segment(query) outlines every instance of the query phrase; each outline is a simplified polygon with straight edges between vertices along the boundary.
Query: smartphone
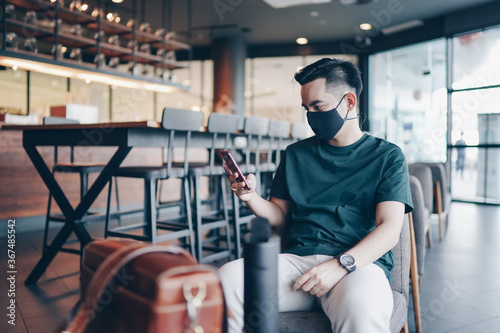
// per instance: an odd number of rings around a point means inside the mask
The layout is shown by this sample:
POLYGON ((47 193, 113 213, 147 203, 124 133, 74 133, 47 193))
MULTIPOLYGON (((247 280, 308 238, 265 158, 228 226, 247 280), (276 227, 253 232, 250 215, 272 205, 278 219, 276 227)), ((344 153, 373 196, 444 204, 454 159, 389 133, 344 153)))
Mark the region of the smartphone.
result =
POLYGON ((239 182, 244 182, 245 184, 244 188, 248 190, 250 189, 250 187, 247 181, 243 175, 241 171, 236 162, 228 150, 221 150, 219 153, 224 160, 227 165, 229 169, 232 173, 238 173, 238 177, 236 180, 239 182))

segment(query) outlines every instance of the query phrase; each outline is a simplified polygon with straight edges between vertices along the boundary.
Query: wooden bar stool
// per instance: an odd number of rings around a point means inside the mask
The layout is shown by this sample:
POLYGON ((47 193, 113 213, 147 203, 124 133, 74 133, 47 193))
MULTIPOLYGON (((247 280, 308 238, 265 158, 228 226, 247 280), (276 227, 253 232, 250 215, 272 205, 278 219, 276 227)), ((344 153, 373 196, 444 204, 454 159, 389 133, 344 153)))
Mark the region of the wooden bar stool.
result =
POLYGON ((231 261, 231 247, 228 206, 229 206, 228 196, 226 192, 228 188, 227 175, 221 164, 217 154, 217 147, 222 147, 218 142, 222 139, 224 149, 228 148, 231 138, 231 134, 235 134, 238 130, 238 125, 240 117, 236 115, 212 113, 209 118, 207 131, 212 133, 212 142, 209 151, 209 164, 193 164, 189 170, 189 177, 192 184, 194 208, 193 211, 196 236, 196 256, 199 263, 207 263, 226 258, 231 261), (202 191, 200 186, 202 177, 207 177, 211 179, 214 185, 214 195, 203 200, 201 193, 202 191), (218 164, 215 165, 216 160, 218 164))
POLYGON ((188 153, 190 149, 191 132, 200 130, 203 119, 202 112, 169 108, 165 108, 162 117, 162 128, 168 131, 167 158, 167 165, 157 166, 139 166, 121 167, 114 176, 121 177, 144 179, 144 222, 135 224, 126 225, 111 229, 109 227, 109 204, 106 222, 106 236, 112 236, 130 238, 155 243, 177 239, 194 254, 194 233, 192 223, 192 217, 188 175, 189 167, 188 153), (157 182, 161 180, 172 179, 175 178, 180 179, 182 183, 181 190, 181 199, 178 206, 178 213, 165 220, 157 220, 156 209, 157 182), (184 162, 180 165, 173 163, 173 142, 178 137, 184 138, 184 162), (139 229, 143 229, 143 235, 135 234, 130 232, 139 229), (160 235, 157 229, 169 231, 160 235))
MULTIPOLYGON (((245 177, 248 173, 255 173, 257 184, 256 192, 261 193, 261 169, 260 156, 262 149, 262 138, 268 134, 269 128, 269 121, 267 118, 253 117, 246 117, 244 124, 244 133, 247 138, 247 145, 245 151, 245 163, 241 164, 240 168, 245 177)), ((236 258, 242 258, 242 249, 241 240, 242 234, 248 231, 248 224, 255 216, 248 207, 239 200, 233 192, 233 205, 231 222, 234 234, 235 252, 236 258)))

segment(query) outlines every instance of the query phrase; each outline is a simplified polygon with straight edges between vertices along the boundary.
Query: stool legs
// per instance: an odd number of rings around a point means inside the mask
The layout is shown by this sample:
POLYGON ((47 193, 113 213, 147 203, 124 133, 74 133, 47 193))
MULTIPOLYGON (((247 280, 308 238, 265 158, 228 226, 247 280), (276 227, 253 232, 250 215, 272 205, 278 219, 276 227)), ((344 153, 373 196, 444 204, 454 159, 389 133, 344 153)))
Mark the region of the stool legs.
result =
POLYGON ((200 190, 200 183, 201 177, 197 175, 190 177, 193 185, 193 191, 194 207, 193 218, 195 222, 196 246, 196 257, 199 263, 205 263, 221 259, 225 257, 231 260, 231 245, 230 238, 229 221, 227 205, 227 198, 224 187, 224 175, 217 175, 218 180, 219 194, 221 198, 220 206, 214 211, 208 213, 204 216, 203 211, 202 200, 200 190), (208 242, 204 237, 204 231, 211 231, 214 235, 210 241, 215 245, 209 247, 203 244, 208 242), (207 256, 202 255, 205 249, 214 253, 207 256), (221 243, 226 243, 226 248, 222 250, 221 243), (224 228, 223 234, 220 234, 219 229, 224 228))

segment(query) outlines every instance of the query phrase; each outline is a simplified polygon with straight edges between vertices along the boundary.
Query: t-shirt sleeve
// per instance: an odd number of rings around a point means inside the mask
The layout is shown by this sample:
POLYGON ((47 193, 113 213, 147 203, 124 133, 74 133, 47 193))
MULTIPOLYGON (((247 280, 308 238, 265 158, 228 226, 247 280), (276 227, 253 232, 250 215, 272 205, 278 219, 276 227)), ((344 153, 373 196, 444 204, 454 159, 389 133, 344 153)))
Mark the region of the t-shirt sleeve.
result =
POLYGON ((270 196, 273 197, 285 200, 291 200, 289 193, 287 184, 286 179, 286 151, 282 156, 281 160, 274 177, 271 189, 270 196))
POLYGON ((382 175, 382 179, 377 189, 375 200, 377 204, 386 201, 395 201, 405 203, 405 213, 409 213, 413 210, 413 206, 409 181, 409 176, 407 163, 405 158, 400 149, 394 149, 394 151, 390 153, 382 175))

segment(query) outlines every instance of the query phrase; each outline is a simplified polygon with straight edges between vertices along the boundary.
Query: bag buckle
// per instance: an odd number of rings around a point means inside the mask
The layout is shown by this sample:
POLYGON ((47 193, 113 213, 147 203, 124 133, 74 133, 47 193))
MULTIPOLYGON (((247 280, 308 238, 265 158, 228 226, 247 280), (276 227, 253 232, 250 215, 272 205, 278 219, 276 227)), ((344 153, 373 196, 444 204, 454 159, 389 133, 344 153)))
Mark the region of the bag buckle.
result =
POLYGON ((198 324, 200 308, 206 296, 207 292, 207 284, 203 281, 198 281, 197 284, 198 290, 195 296, 193 293, 193 285, 189 282, 185 282, 183 285, 183 295, 187 302, 187 310, 190 322, 189 327, 185 329, 185 333, 203 333, 204 331, 202 327, 198 324))

